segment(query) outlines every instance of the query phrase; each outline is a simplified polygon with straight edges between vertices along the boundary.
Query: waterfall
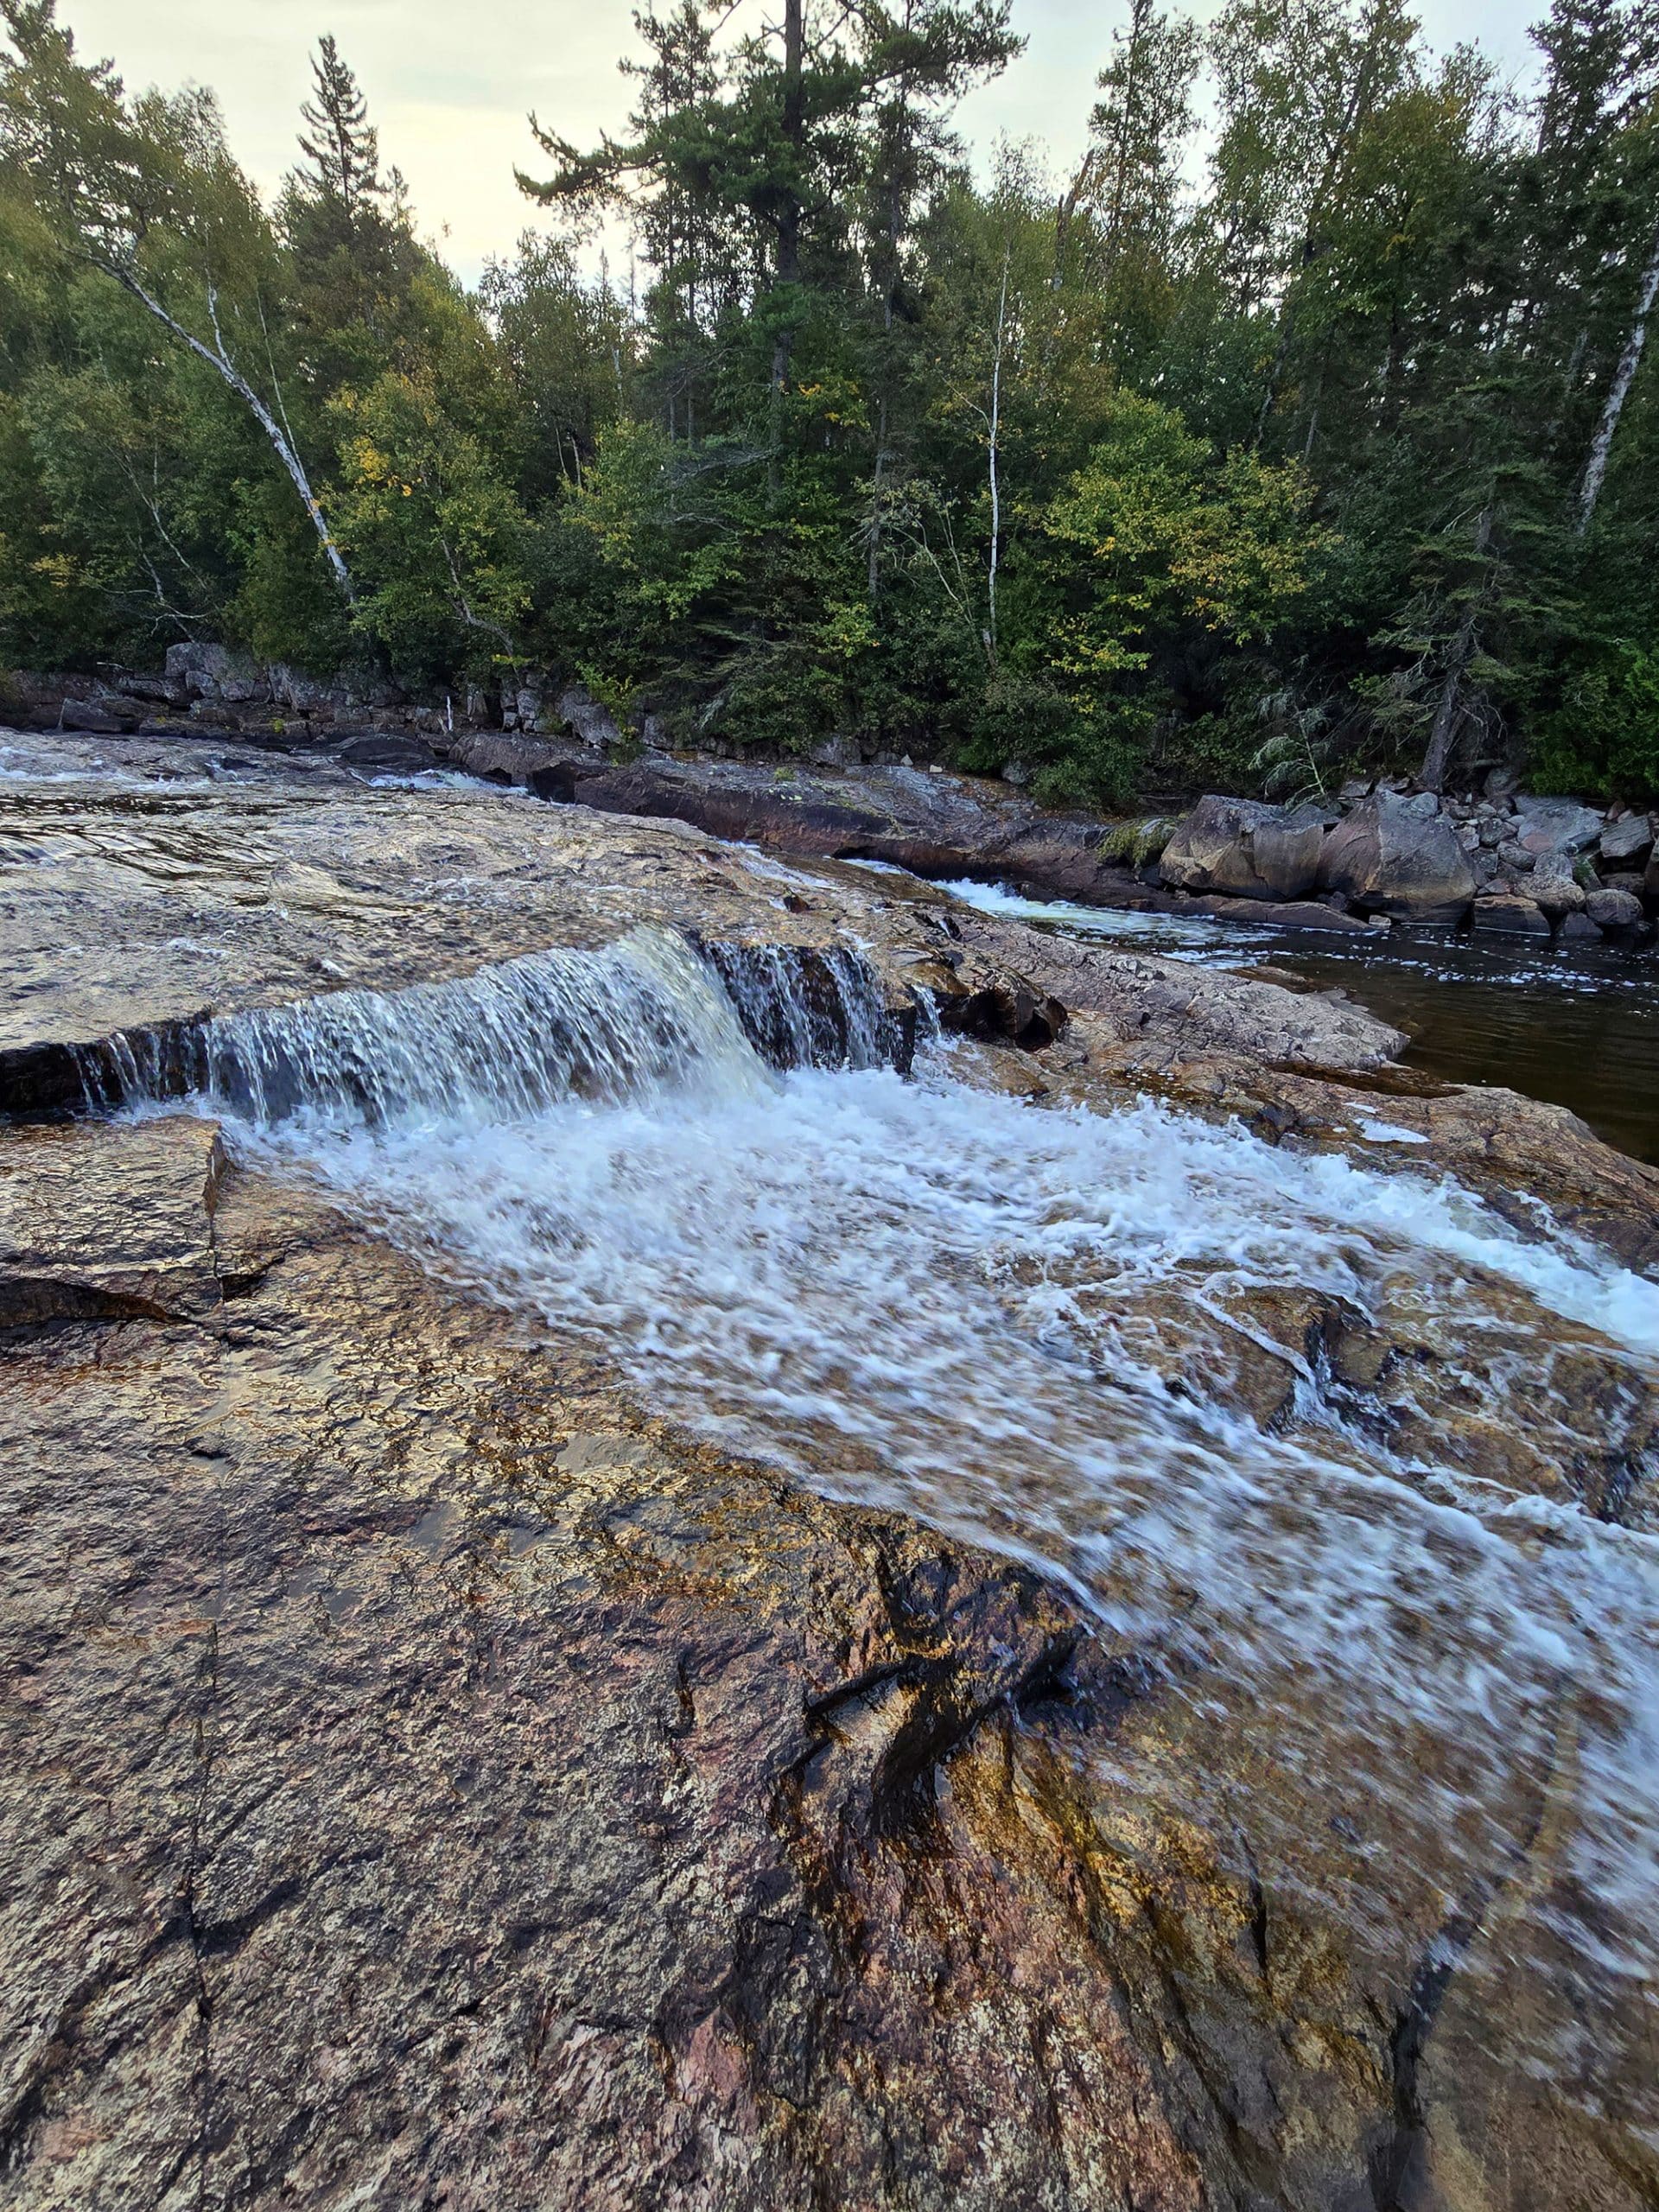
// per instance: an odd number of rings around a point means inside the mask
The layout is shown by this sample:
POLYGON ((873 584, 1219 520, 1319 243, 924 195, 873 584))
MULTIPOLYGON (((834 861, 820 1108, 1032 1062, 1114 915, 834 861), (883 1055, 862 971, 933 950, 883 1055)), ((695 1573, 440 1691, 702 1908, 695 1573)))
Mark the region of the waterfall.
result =
POLYGON ((669 929, 639 928, 601 950, 552 950, 487 966, 464 978, 389 992, 346 988, 291 1004, 111 1037, 81 1055, 86 1104, 98 1111, 196 1092, 222 1110, 263 1125, 301 1113, 386 1127, 410 1118, 510 1120, 536 1116, 571 1097, 611 1105, 698 1085, 741 1090, 760 1079, 762 1068, 908 1065, 912 1027, 887 1010, 869 966, 848 950, 714 945, 705 956, 669 929))
POLYGON ((1652 1493, 1659 1377, 1659 1291, 1546 1222, 1522 1230, 1444 1179, 1281 1146, 1142 1100, 1107 1113, 1030 1107, 963 1082, 953 1049, 930 1042, 906 1076, 911 1041, 852 954, 695 949, 667 931, 639 931, 601 951, 538 953, 450 983, 394 993, 351 991, 200 1025, 149 1068, 130 1042, 95 1079, 129 1103, 195 1086, 220 1114, 238 1157, 318 1185, 337 1206, 442 1274, 601 1357, 643 1402, 712 1440, 841 1497, 899 1511, 1030 1563, 1069 1588, 1109 1641, 1177 1687, 1199 1751, 1115 1774, 1128 1798, 1162 1796, 1224 1836, 1236 1821, 1201 1751, 1206 1728, 1251 1744, 1270 1783, 1250 1795, 1251 1850, 1307 1913, 1386 1920, 1401 1883, 1455 1900, 1525 1860, 1541 1799, 1562 1788, 1568 1741, 1574 1815, 1561 1885, 1512 1932, 1558 1986, 1558 2013, 1618 2033, 1597 2005, 1623 1978, 1659 1968, 1659 1542, 1599 1517, 1652 1493), (1405 1345, 1387 1389, 1330 1351, 1344 1332, 1405 1345), (1307 1834, 1354 1835, 1353 1848, 1302 1849, 1307 1834), (1593 1421, 1582 1409, 1587 1363, 1598 1376, 1593 1421))

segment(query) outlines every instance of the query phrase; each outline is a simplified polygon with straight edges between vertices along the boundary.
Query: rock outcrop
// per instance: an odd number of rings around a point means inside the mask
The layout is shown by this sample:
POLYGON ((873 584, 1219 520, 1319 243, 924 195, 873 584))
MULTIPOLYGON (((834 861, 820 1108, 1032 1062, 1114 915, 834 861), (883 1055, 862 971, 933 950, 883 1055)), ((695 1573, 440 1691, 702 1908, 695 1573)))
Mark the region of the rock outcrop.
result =
POLYGON ((1317 809, 1289 810, 1260 803, 1212 796, 1205 798, 1177 828, 1161 855, 1160 874, 1164 882, 1180 889, 1282 901, 1299 899, 1314 888, 1318 879, 1326 817, 1317 809))
POLYGON ((658 753, 620 762, 592 747, 504 739, 487 732, 459 734, 449 748, 450 758, 472 772, 522 785, 544 799, 612 812, 689 822, 712 834, 807 857, 875 861, 933 876, 1004 877, 1043 895, 1090 899, 1106 904, 1155 904, 1155 896, 1103 848, 1107 826, 1096 818, 1046 811, 1003 784, 899 766, 847 771, 682 758, 658 753))
MULTIPOLYGON (((1590 1989, 1537 1947, 1577 1909, 1572 1796, 1589 1713, 1529 1713, 1544 1752, 1516 1774, 1495 1832, 1441 1818, 1461 1779, 1425 1751, 1420 1855, 1356 1782, 1363 1745, 1297 1672, 1221 1669, 1185 1608, 1145 1618, 1130 1552, 1090 1595, 920 1522, 833 1501, 654 1419, 601 1357, 426 1268, 188 1114, 0 1126, 0 1556, 3 1556, 0 2201, 21 2212, 461 2211, 1045 2212, 1638 2210, 1659 2189, 1643 1991, 1590 1989)), ((1427 1083, 1389 1065, 1393 1034, 1344 1006, 962 915, 906 878, 738 852, 677 823, 609 819, 483 791, 367 791, 327 766, 168 785, 168 754, 134 745, 99 780, 68 741, 88 786, 10 785, 0 857, 7 1049, 52 1052, 368 982, 399 988, 547 945, 601 945, 643 919, 771 957, 860 951, 895 1007, 924 990, 990 1041, 959 1048, 964 1078, 1088 1113, 1149 1097, 1332 1162, 1402 1143, 1529 1225, 1538 1200, 1634 1267, 1658 1262, 1659 1182, 1554 1110, 1427 1083)), ((1311 1374, 1401 1443, 1401 1466, 1503 1492, 1533 1543, 1559 1543, 1575 1500, 1600 1528, 1653 1526, 1654 1392, 1586 1325, 1542 1333, 1522 1294, 1465 1267, 1462 1307, 1438 1322, 1408 1279, 1374 1300, 1235 1281, 1230 1255, 1192 1251, 1177 1286, 1147 1286, 1125 1320, 1155 1361, 1166 1297, 1203 1329, 1217 1403, 1270 1431, 1294 1423, 1311 1374)), ((1411 1630, 1426 1656, 1446 1625, 1424 1605, 1411 1630)), ((1448 1488, 1436 1541, 1468 1541, 1448 1488)))
MULTIPOLYGON (((1256 900, 1274 926, 1331 928, 1325 916, 1351 909, 1373 921, 1468 921, 1472 897, 1533 897, 1526 880, 1541 861, 1548 881, 1620 892, 1643 904, 1638 921, 1593 925, 1627 949, 1659 916, 1652 817, 1617 806, 1605 814, 1574 799, 1516 793, 1513 777, 1490 778, 1483 797, 1412 793, 1401 779, 1351 779, 1334 798, 1287 807, 1211 793, 1181 820, 1155 815, 1125 822, 1037 806, 1019 784, 961 775, 868 752, 847 735, 822 740, 788 762, 671 752, 662 717, 647 709, 626 728, 580 683, 543 671, 498 694, 479 684, 417 700, 369 672, 325 679, 194 642, 170 649, 164 672, 10 679, 11 710, 33 728, 106 735, 191 736, 322 763, 335 759, 378 774, 408 774, 448 766, 559 802, 684 821, 721 836, 752 840, 804 855, 880 861, 934 876, 998 878, 1039 896, 1146 909, 1228 899, 1256 900), (1465 855, 1473 888, 1449 849, 1448 834, 1465 855)), ((1570 890, 1539 901, 1555 927, 1588 943, 1585 906, 1570 890)))
MULTIPOLYGON (((1567 935, 1593 942, 1589 931, 1627 938, 1647 927, 1641 879, 1607 882, 1594 870, 1622 871, 1652 851, 1652 824, 1644 814, 1602 815, 1573 801, 1522 797, 1465 801, 1361 784, 1344 792, 1342 806, 1289 810, 1249 801, 1208 796, 1173 830, 1160 872, 1165 884, 1188 893, 1268 900, 1298 898, 1316 887, 1344 909, 1370 917, 1438 925, 1470 920, 1484 931, 1547 936, 1573 922, 1567 935)), ((1311 910, 1295 925, 1316 925, 1311 910)))

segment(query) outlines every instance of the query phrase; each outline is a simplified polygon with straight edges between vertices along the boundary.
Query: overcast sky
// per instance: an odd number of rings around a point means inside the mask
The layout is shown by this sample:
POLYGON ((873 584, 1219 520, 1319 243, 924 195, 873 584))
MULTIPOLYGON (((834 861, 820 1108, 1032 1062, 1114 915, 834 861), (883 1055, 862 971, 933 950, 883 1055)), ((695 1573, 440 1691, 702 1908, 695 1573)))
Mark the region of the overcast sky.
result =
MULTIPOLYGON (((471 281, 489 255, 505 253, 537 213, 513 186, 514 162, 534 170, 538 158, 524 119, 531 107, 559 133, 579 143, 621 123, 631 100, 616 61, 632 45, 632 0, 60 0, 60 16, 75 29, 83 54, 113 57, 130 87, 204 81, 219 92, 235 152, 261 186, 270 190, 292 161, 296 112, 308 88, 308 49, 330 29, 365 88, 385 157, 407 177, 424 232, 443 236, 448 258, 471 281)), ((1026 54, 999 79, 963 103, 958 124, 982 156, 1001 135, 1045 140, 1058 165, 1075 157, 1083 140, 1094 77, 1126 12, 1124 0, 1014 0, 1014 24, 1029 40, 1026 54)), ((1422 0, 1421 15, 1436 46, 1477 37, 1510 74, 1528 67, 1527 22, 1543 12, 1548 0, 1422 0)))

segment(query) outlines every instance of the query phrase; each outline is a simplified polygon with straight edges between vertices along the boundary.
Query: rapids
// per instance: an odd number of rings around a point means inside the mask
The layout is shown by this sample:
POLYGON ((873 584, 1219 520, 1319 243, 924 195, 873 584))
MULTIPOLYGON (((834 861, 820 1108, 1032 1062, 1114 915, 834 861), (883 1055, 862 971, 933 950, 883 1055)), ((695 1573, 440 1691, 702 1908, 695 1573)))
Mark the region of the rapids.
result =
MULTIPOLYGON (((1551 1801, 1570 1796, 1566 1879, 1516 1916, 1505 1941, 1573 1983, 1555 2012, 1592 2019, 1600 1995, 1651 1972, 1659 1946, 1659 1541, 1594 1517, 1565 1488, 1548 1496, 1489 1479, 1404 1440, 1300 1338, 1262 1319, 1288 1297, 1371 1321, 1401 1315, 1454 1363, 1460 1389, 1491 1424, 1533 1423, 1548 1451, 1553 1360, 1588 1349, 1639 1395, 1659 1366, 1659 1291, 1542 1220, 1525 1232, 1395 1148, 1386 1169, 1335 1152, 1299 1152, 1141 1100, 1107 1112, 1027 1105, 975 1083, 972 1048, 929 1043, 906 1078, 850 960, 841 972, 842 1019, 828 1031, 795 971, 748 972, 734 988, 669 932, 640 931, 607 952, 537 954, 459 984, 333 996, 212 1024, 192 1072, 238 1155, 323 1186, 348 1217, 416 1253, 432 1271, 603 1356, 651 1409, 840 1497, 901 1510, 1027 1562, 1067 1586, 1116 1649, 1186 1687, 1197 1725, 1253 1730, 1274 1777, 1272 1802, 1251 1808, 1255 1851, 1318 1912, 1382 1918, 1402 1885, 1437 1887, 1450 1925, 1524 1857, 1551 1801), (1309 1827, 1352 1836, 1357 1863, 1298 1848, 1309 1827)), ((1175 1759, 1165 1776, 1122 1777, 1205 1805, 1205 1776, 1175 1759)), ((132 1067, 126 1103, 143 1106, 144 1071, 132 1067)))

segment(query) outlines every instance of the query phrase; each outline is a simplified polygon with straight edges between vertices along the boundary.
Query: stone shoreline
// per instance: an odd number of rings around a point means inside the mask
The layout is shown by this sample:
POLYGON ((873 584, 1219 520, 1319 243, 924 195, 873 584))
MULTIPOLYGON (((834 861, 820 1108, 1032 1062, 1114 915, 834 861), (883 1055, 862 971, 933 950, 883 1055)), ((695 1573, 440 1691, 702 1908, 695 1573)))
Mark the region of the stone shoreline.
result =
POLYGON ((1494 938, 1543 944, 1646 945, 1659 918, 1659 857, 1649 814, 1518 792, 1501 776, 1479 794, 1435 796, 1394 782, 1349 784, 1330 798, 1286 806, 1211 794, 1185 815, 1122 821, 1039 806, 1010 784, 899 761, 861 761, 855 748, 832 743, 815 759, 779 763, 667 752, 654 741, 652 724, 628 737, 580 684, 523 690, 508 703, 476 692, 440 706, 409 704, 384 687, 359 691, 241 661, 219 647, 176 646, 161 677, 17 679, 19 725, 73 733, 237 745, 295 759, 335 760, 362 772, 416 772, 448 765, 563 803, 686 821, 711 832, 822 857, 875 859, 930 876, 1002 877, 1036 896, 1176 912, 1192 911, 1294 928, 1344 931, 1405 924, 1467 927, 1494 938))

